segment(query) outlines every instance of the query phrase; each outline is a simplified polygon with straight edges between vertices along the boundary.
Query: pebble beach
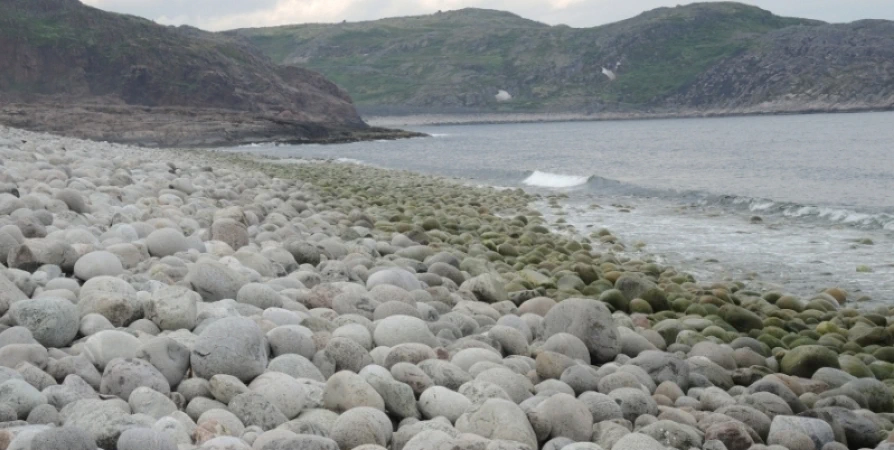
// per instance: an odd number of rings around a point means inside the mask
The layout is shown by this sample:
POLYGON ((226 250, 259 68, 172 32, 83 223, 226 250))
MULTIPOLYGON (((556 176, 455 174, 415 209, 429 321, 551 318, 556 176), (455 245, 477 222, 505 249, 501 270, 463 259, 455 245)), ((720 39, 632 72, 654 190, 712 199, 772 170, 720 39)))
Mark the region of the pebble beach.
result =
POLYGON ((778 450, 894 449, 894 310, 891 305, 857 309, 848 293, 834 286, 806 297, 782 291, 752 291, 742 282, 702 280, 646 257, 636 259, 623 253, 626 244, 605 228, 581 234, 544 219, 533 203, 559 204, 561 197, 539 197, 523 191, 472 186, 462 181, 324 160, 275 160, 229 152, 138 148, 0 128, 0 450, 778 450))

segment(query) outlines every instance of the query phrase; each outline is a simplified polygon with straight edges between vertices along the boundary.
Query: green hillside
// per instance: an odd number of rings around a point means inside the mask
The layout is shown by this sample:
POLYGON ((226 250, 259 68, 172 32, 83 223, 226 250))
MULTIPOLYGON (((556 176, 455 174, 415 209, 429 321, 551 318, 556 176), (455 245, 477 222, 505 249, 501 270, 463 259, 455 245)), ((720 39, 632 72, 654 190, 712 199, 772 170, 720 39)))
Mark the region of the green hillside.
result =
POLYGON ((791 27, 817 27, 821 22, 777 16, 755 7, 734 3, 703 3, 682 7, 657 9, 618 23, 585 29, 546 25, 503 12, 477 9, 467 9, 424 16, 396 18, 367 22, 324 25, 318 24, 235 30, 277 62, 318 70, 344 88, 359 106, 427 110, 474 109, 513 111, 635 109, 661 104, 664 99, 683 90, 714 65, 758 45, 760 38, 773 31, 791 27), (511 102, 498 103, 494 96, 502 88, 514 97, 511 102), (617 73, 615 82, 601 72, 605 67, 617 73))

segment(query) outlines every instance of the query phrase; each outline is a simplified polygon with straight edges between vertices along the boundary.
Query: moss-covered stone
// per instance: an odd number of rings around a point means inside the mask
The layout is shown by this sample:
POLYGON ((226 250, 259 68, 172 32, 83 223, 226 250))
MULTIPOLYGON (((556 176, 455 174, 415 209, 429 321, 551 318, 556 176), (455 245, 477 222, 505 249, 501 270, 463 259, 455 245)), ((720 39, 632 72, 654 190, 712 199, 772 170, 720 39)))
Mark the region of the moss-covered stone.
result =
POLYGON ((783 296, 776 301, 776 306, 782 309, 786 309, 791 310, 798 312, 804 311, 804 304, 797 298, 793 296, 783 296))
POLYGON ((761 334, 757 339, 772 349, 773 348, 780 347, 785 348, 785 346, 781 340, 771 335, 765 334, 761 334))
POLYGON ((614 310, 629 312, 630 310, 630 302, 618 289, 611 289, 604 292, 600 295, 599 300, 604 302, 612 306, 614 310))
POLYGON ((635 298, 629 302, 629 308, 631 313, 635 313, 650 314, 654 312, 652 307, 649 302, 639 298, 635 298))
POLYGON ((720 327, 716 325, 711 325, 703 330, 702 334, 707 337, 714 337, 721 340, 721 341, 728 342, 730 341, 727 331, 720 327))
POLYGON ((838 358, 840 368, 846 372, 856 377, 861 378, 867 377, 871 378, 875 376, 872 371, 858 357, 849 355, 840 355, 838 358))
POLYGON ((891 363, 894 363, 894 347, 888 346, 884 346, 886 347, 881 347, 877 349, 872 353, 875 358, 879 360, 891 363))
POLYGON ((855 327, 848 331, 848 339, 862 346, 875 345, 888 345, 892 343, 892 335, 886 328, 880 327, 871 327, 863 325, 855 327))
POLYGON ((876 361, 869 364, 868 366, 871 371, 876 379, 880 380, 891 379, 894 375, 894 365, 888 362, 882 361, 876 361))
POLYGON ((809 378, 819 369, 825 367, 840 368, 839 358, 835 352, 825 347, 817 345, 807 345, 788 350, 780 362, 781 371, 785 374, 807 378, 809 378))
POLYGON ((720 316, 728 323, 740 331, 746 332, 753 329, 760 329, 764 326, 761 318, 752 312, 737 306, 727 304, 720 309, 720 316))

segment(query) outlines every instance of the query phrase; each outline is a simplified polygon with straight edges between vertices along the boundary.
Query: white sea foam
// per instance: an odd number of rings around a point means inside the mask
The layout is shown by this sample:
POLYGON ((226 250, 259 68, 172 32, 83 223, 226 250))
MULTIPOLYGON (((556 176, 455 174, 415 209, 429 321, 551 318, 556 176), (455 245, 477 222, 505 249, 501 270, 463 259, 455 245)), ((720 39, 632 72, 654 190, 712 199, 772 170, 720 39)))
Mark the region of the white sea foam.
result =
POLYGON ((589 177, 581 176, 547 173, 549 172, 534 171, 530 176, 522 182, 526 185, 535 187, 554 188, 570 188, 580 186, 587 183, 589 177))
POLYGON ((351 158, 337 158, 334 162, 345 164, 366 165, 367 165, 367 163, 363 161, 351 158))

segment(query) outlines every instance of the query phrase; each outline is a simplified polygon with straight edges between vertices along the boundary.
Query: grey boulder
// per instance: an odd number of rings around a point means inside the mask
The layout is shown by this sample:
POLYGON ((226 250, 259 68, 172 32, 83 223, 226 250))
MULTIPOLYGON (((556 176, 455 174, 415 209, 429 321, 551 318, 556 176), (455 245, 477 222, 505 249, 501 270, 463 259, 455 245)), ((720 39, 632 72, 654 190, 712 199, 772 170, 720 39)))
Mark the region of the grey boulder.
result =
POLYGON ((266 337, 256 323, 250 319, 241 317, 227 317, 213 322, 202 332, 195 344, 191 354, 191 367, 197 376, 208 379, 217 374, 226 374, 234 376, 244 382, 248 382, 264 372, 267 366, 268 358, 268 346, 266 337))

